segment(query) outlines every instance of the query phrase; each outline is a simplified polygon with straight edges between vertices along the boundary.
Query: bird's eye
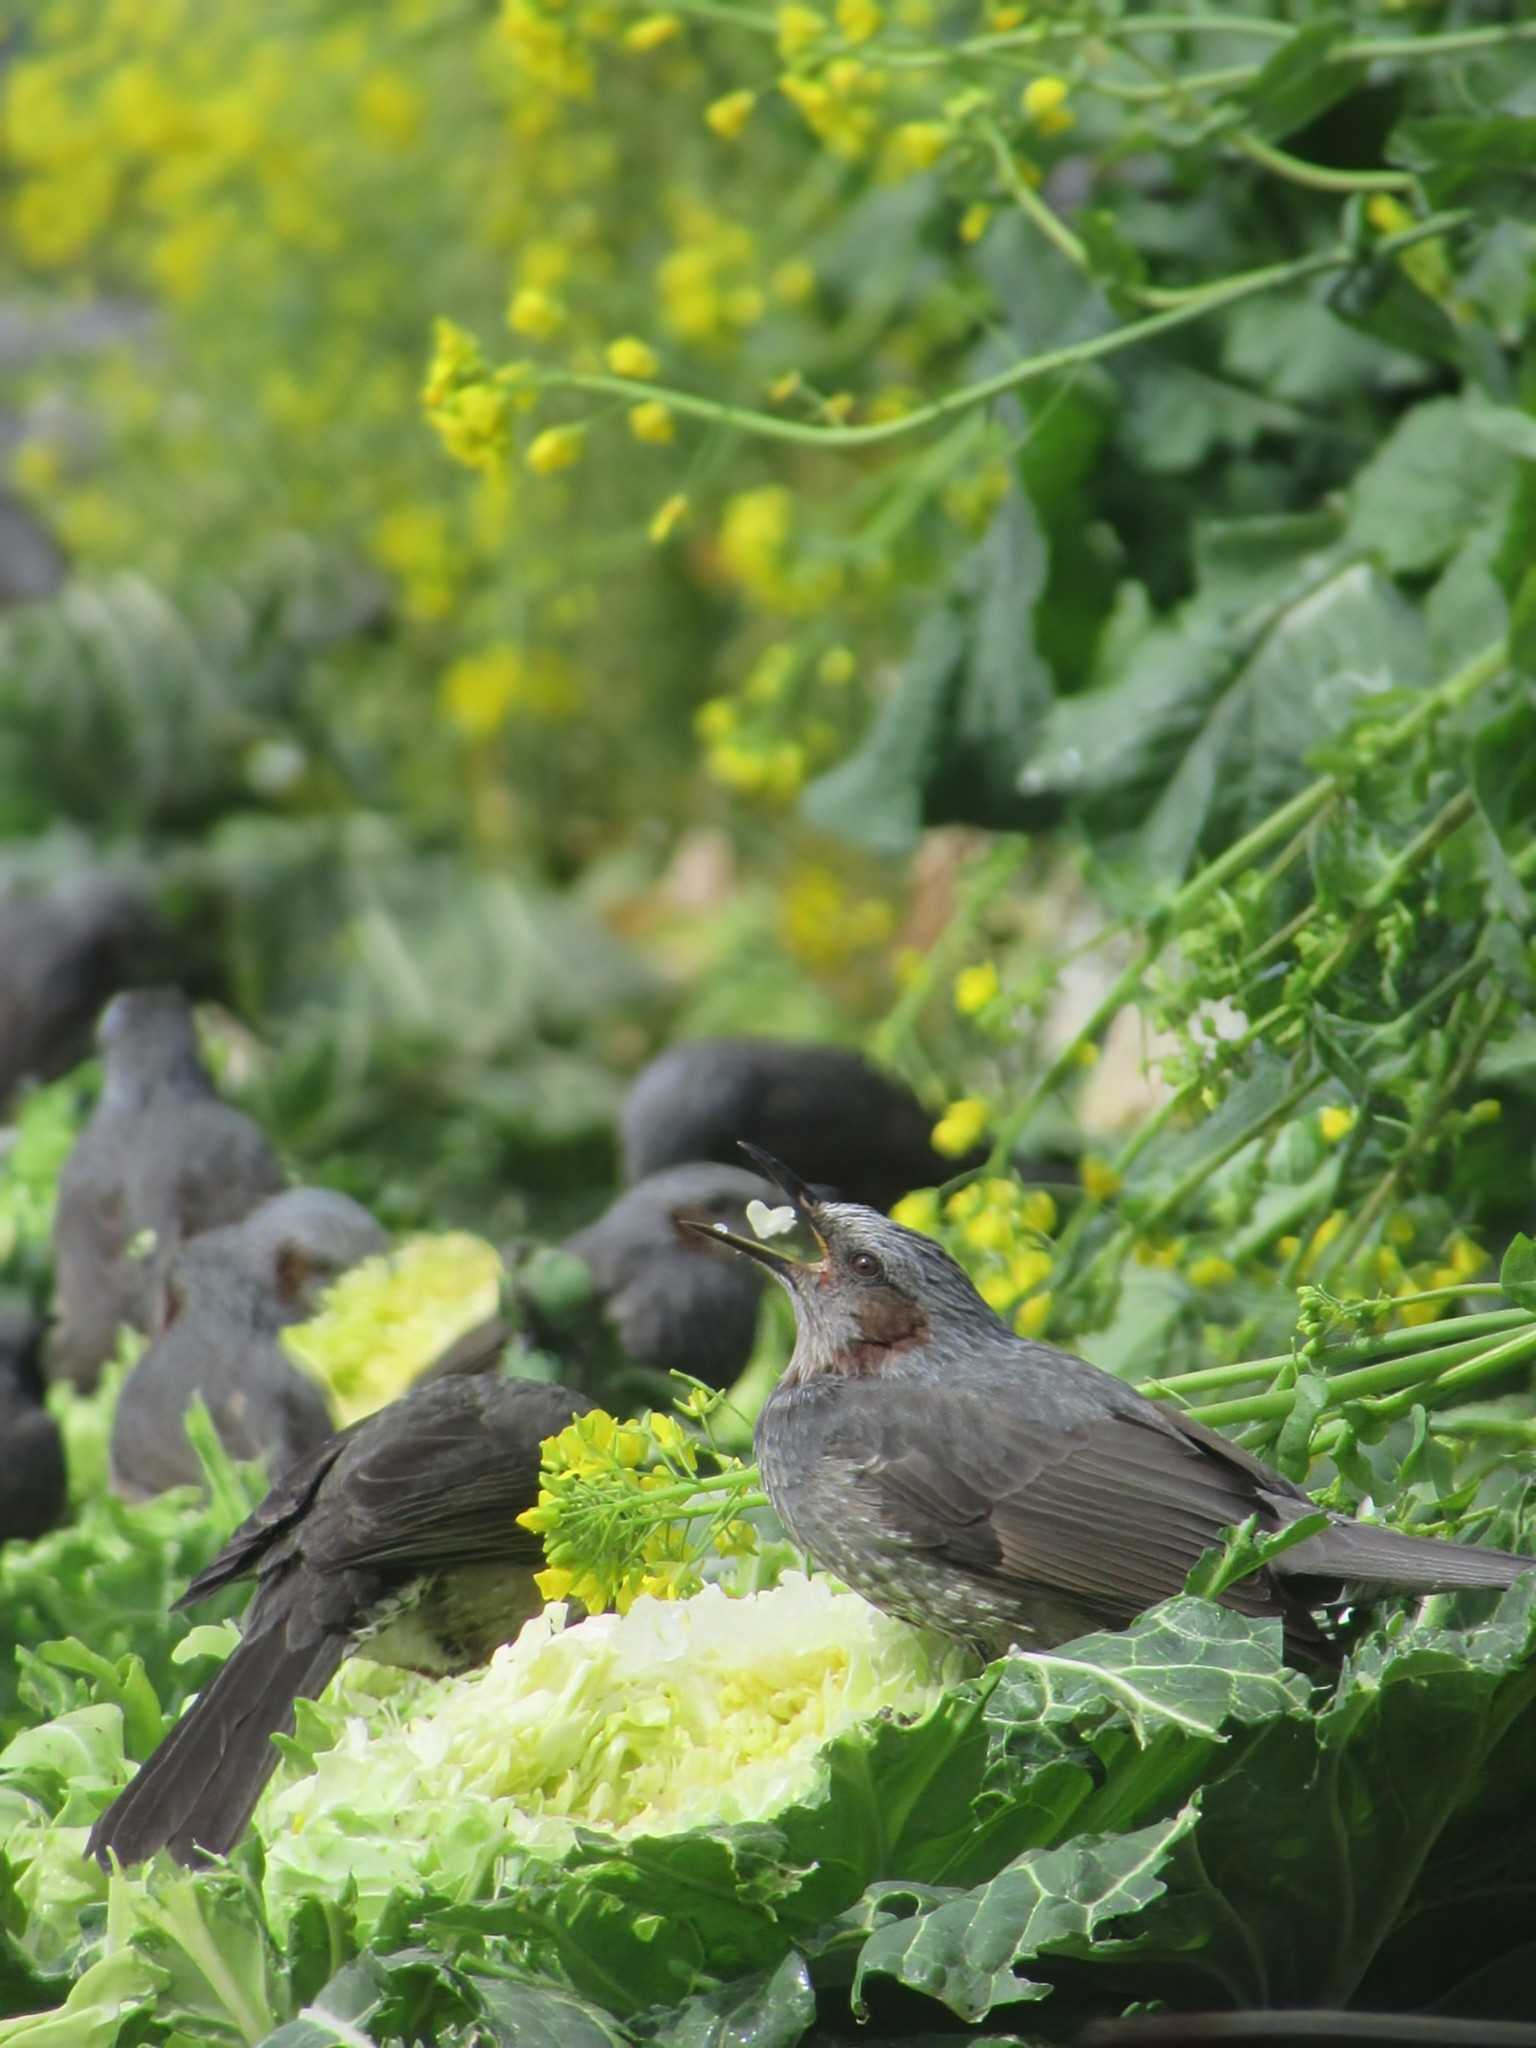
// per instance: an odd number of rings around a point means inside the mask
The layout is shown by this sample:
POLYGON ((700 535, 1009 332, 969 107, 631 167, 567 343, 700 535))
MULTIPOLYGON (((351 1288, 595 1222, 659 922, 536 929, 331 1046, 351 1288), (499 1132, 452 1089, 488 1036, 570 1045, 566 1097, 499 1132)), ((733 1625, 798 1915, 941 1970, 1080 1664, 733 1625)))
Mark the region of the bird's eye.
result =
POLYGON ((852 1271, 861 1277, 874 1279, 882 1276, 883 1269, 879 1260, 873 1253, 862 1251, 853 1255, 850 1263, 852 1271))

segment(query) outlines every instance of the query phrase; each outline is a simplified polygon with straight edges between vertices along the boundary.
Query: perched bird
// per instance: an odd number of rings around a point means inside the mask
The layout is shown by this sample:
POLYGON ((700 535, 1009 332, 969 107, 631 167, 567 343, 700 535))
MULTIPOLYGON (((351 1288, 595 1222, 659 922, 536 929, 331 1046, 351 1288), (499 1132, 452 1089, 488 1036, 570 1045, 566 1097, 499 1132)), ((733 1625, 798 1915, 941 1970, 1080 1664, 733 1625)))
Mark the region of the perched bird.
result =
POLYGON ((0 1543, 11 1538, 32 1539, 55 1525, 63 1514, 66 1498, 66 1469, 59 1426, 42 1405, 43 1387, 40 1362, 42 1326, 28 1311, 0 1306, 0 1543))
POLYGON ((97 1034, 104 1066, 103 1090, 60 1175, 55 1223, 55 1325, 46 1360, 49 1375, 90 1389, 115 1347, 121 1324, 155 1335, 160 1291, 176 1244, 212 1228, 237 1221, 285 1185, 285 1175, 272 1148, 255 1121, 221 1101, 200 1055, 190 1006, 173 990, 135 990, 116 996, 103 1014, 97 1034))
POLYGON ((809 1182, 827 1184, 849 1199, 885 1209, 913 1188, 939 1183, 981 1158, 951 1159, 934 1152, 930 1136, 935 1118, 903 1083, 880 1072, 855 1051, 833 1046, 754 1037, 720 1037, 681 1041, 659 1055, 636 1077, 619 1115, 623 1174, 631 1182, 689 1159, 736 1162, 741 1140, 795 1160, 809 1182))
MULTIPOLYGON (((815 1241, 818 1257, 799 1261, 773 1242, 731 1237, 735 1249, 772 1271, 792 1294, 798 1333, 791 1362, 758 1418, 755 1442, 765 1488, 790 1537, 818 1562, 887 1613, 964 1641, 984 1657, 1051 1646, 1087 1631, 1124 1626, 1146 1607, 1181 1591, 1187 1572, 1227 1529, 1256 1515, 1260 1530, 1277 1531, 1317 1510, 1308 1495, 1236 1445, 1070 1353, 1019 1338, 982 1300, 961 1268, 935 1243, 858 1204, 817 1201, 793 1174, 748 1145, 753 1162, 776 1177, 815 1241)), ((1282 1620, 1288 1652, 1314 1663, 1337 1659, 1312 1610, 1375 1590, 1415 1594, 1511 1584, 1536 1559, 1406 1535, 1333 1514, 1327 1526, 1220 1596, 1233 1610, 1282 1620)))
POLYGON ((92 1026, 109 996, 160 966, 171 940, 142 889, 126 879, 96 869, 52 884, 28 887, 15 880, 0 891, 0 960, 5 964, 0 989, 0 1104, 23 1079, 50 1080, 70 1070, 88 1051, 92 1026))
POLYGON ((321 1292, 350 1266, 389 1247, 388 1235, 360 1204, 334 1191, 300 1187, 267 1199, 240 1222, 202 1233, 176 1249, 164 1291, 163 1328, 131 1370, 119 1394, 113 1422, 109 1457, 114 1488, 128 1499, 144 1499, 179 1484, 198 1484, 202 1469, 185 1432, 182 1419, 194 1394, 203 1396, 223 1445, 236 1458, 270 1457, 277 1473, 332 1435, 333 1422, 321 1389, 289 1360, 278 1339, 281 1328, 314 1315, 321 1292))
POLYGON ((712 1240, 682 1229, 682 1217, 703 1218, 742 1231, 748 1202, 778 1200, 773 1184, 735 1164, 695 1162, 656 1172, 621 1194, 601 1217, 566 1240, 561 1251, 583 1262, 590 1284, 584 1292, 557 1300, 514 1273, 514 1317, 496 1317, 468 1332, 422 1375, 422 1380, 490 1368, 515 1334, 557 1356, 569 1376, 587 1385, 606 1387, 625 1365, 662 1373, 676 1368, 719 1388, 728 1387, 745 1367, 752 1349, 764 1278, 712 1240))
POLYGON ((541 1606, 531 1573, 542 1564, 540 1542, 515 1519, 537 1501, 541 1443, 591 1406, 581 1395, 552 1385, 480 1377, 421 1387, 329 1439, 280 1482, 182 1596, 182 1607, 244 1577, 257 1579, 238 1647, 92 1830, 87 1853, 132 1864, 165 1847, 181 1863, 228 1851, 238 1839, 278 1758, 270 1737, 292 1729, 295 1699, 316 1695, 350 1653, 436 1675, 462 1672, 482 1663, 541 1606))

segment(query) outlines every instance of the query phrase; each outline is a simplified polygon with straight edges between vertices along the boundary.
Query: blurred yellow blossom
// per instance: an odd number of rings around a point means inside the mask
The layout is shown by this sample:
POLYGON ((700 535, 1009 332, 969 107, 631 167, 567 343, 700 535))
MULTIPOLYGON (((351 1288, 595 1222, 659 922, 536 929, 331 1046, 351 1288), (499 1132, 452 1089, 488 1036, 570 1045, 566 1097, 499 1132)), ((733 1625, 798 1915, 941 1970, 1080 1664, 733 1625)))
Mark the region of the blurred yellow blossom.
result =
POLYGON ((609 369, 617 376, 646 380, 654 378, 659 370, 659 359, 654 349, 638 338, 626 336, 615 340, 609 344, 605 353, 609 369))
POLYGON ((961 240, 968 244, 976 244, 984 236, 992 218, 993 209, 984 202, 974 202, 967 206, 961 218, 959 230, 961 240))
POLYGON ((856 659, 852 651, 844 646, 833 646, 822 655, 817 665, 817 675, 820 682, 830 687, 841 688, 853 679, 857 669, 856 659))
POLYGON ((947 1157, 959 1157, 972 1149, 985 1131, 990 1113, 987 1103, 982 1098, 968 1097, 953 1101, 932 1131, 932 1142, 936 1150, 947 1157))
POLYGON ((1053 1298, 1051 1292, 1045 1291, 1032 1296, 1021 1304, 1013 1317, 1013 1328, 1018 1335, 1028 1338, 1038 1336, 1046 1327, 1051 1311, 1053 1298))
POLYGON ((655 400, 642 403, 631 408, 628 415, 630 430, 634 438, 642 442, 657 445, 667 445, 675 439, 675 420, 671 409, 664 403, 655 400))
POLYGON ((1353 1107, 1338 1105, 1328 1105, 1319 1112, 1319 1127, 1322 1138, 1328 1144, 1336 1144, 1354 1128, 1358 1118, 1358 1111, 1353 1107))
POLYGON ((887 176, 898 178, 930 170, 942 158, 952 139, 952 132, 946 124, 932 121, 915 121, 902 124, 894 129, 886 140, 881 166, 887 176))
POLYGON ((536 340, 548 340, 560 331, 566 320, 565 308, 549 292, 540 287, 525 284, 514 292, 507 314, 507 324, 513 331, 536 340))
POLYGON ((1197 1288, 1208 1289, 1229 1285, 1236 1277, 1236 1270, 1232 1262, 1218 1255, 1205 1255, 1193 1261, 1187 1269, 1187 1276, 1191 1284, 1197 1288))
POLYGON ((1000 982, 995 964, 991 960, 966 967, 957 974, 953 986, 953 1000, 955 1008, 960 1015, 974 1015, 986 1007, 1000 993, 1000 982))
POLYGON ((806 303, 816 288, 816 275, 813 265, 806 259, 797 257, 784 260, 773 271, 770 282, 773 293, 783 303, 791 306, 806 303))
POLYGON ((673 494, 666 499, 653 515, 647 529, 649 540, 656 545, 662 545, 668 539, 686 516, 689 508, 688 498, 683 494, 673 494))
POLYGON ((1086 1154, 1080 1162, 1079 1171, 1080 1180, 1086 1192, 1096 1199, 1103 1200, 1114 1196, 1122 1186, 1121 1178, 1107 1160, 1096 1154, 1086 1154))
POLYGON ((893 907, 884 899, 851 891, 836 873, 818 863, 808 863, 797 870, 784 891, 780 929, 788 950, 814 968, 834 968, 858 953, 886 944, 894 925, 893 907))
POLYGON ((446 718, 468 738, 483 738, 495 732, 514 711, 551 722, 570 716, 580 708, 579 692, 569 665, 560 655, 548 650, 526 650, 505 643, 458 659, 445 673, 439 690, 446 718))
POLYGON ((883 22, 883 12, 875 0, 837 0, 835 13, 838 29, 848 42, 858 44, 867 41, 877 33, 883 22))
POLYGON ((891 1219, 911 1230, 928 1235, 936 1234, 940 1223, 940 1210, 937 1190, 931 1188, 914 1191, 900 1198, 890 1210, 891 1219))
POLYGON ((735 139, 741 134, 754 109, 756 102, 756 93, 746 89, 737 89, 718 98, 709 105, 705 112, 705 120, 713 132, 727 140, 735 139))
POLYGON ((545 429, 536 436, 527 449, 525 459, 528 468, 536 475, 548 476, 573 466, 580 461, 584 449, 585 433, 582 427, 570 425, 545 429))
POLYGON ((637 52, 649 52, 676 38, 681 32, 682 23, 676 14, 662 12, 646 16, 629 27, 624 36, 625 47, 637 52))
POLYGON ((823 36, 829 27, 826 17, 817 10, 791 0, 791 4, 781 5, 777 11, 777 44, 780 56, 791 61, 823 36))
POLYGON ((1021 101, 1022 111, 1043 136, 1053 136, 1064 132, 1072 126, 1075 118, 1067 105, 1069 89, 1065 80, 1057 76, 1045 75, 1034 79, 1025 87, 1021 101))
POLYGON ((358 97, 358 112, 362 126, 376 141, 399 149, 410 148, 419 139, 424 113, 422 97, 417 88, 396 70, 379 70, 364 78, 358 97))

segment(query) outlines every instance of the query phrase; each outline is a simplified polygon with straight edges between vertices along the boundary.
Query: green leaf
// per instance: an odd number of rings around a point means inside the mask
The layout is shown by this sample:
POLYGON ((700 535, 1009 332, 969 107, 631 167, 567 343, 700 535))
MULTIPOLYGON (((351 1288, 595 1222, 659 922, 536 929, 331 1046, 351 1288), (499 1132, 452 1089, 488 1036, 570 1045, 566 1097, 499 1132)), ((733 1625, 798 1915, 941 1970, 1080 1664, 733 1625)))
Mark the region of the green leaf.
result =
POLYGON ((1488 833, 1485 849, 1490 883, 1506 915, 1522 929, 1530 923, 1530 901, 1510 862, 1510 855, 1527 847, 1536 815, 1536 698, 1530 685, 1508 709, 1479 725, 1471 743, 1471 786, 1488 833))
POLYGON ((1505 1252, 1500 1266, 1499 1287, 1511 1304, 1532 1313, 1536 1313, 1536 1242, 1520 1231, 1512 1239, 1505 1252))
POLYGON ((1252 80, 1240 87, 1234 97, 1245 107, 1249 126, 1268 139, 1279 140, 1296 131, 1353 91, 1366 72, 1359 60, 1333 59, 1332 50, 1349 35, 1351 24, 1346 16, 1337 12, 1308 23, 1275 49, 1252 80))
MULTIPOLYGON (((807 1963, 792 1949, 778 1966, 685 2002, 676 2012, 653 2023, 656 2031, 646 2030, 645 2038, 660 2048, 797 2048, 816 2019, 816 2000, 807 1963)), ((563 2048, 563 2043, 552 2041, 548 2048, 563 2048)))
POLYGON ((1045 587, 1047 560, 1039 526, 1028 500, 1016 491, 1004 501, 981 544, 966 557, 943 599, 924 622, 900 681, 858 751, 809 787, 802 804, 807 817, 825 829, 885 854, 907 851, 924 827, 959 821, 1005 830, 1025 824, 1032 812, 1017 794, 1017 773, 1052 698, 1051 677, 1035 648, 1031 614, 1045 587))
POLYGON ((73 1984, 63 2004, 52 2012, 20 2015, 0 2021, 0 2048, 116 2048, 128 2023, 159 2011, 166 1977, 150 1960, 135 1951, 122 1949, 92 1964, 73 1984))
POLYGON ((1348 536, 1353 543, 1374 553, 1393 572, 1419 572, 1438 567, 1455 553, 1471 531, 1500 517, 1500 505, 1513 485, 1517 460, 1472 427, 1477 413, 1459 398, 1430 400, 1412 409, 1354 482, 1348 536))
MULTIPOLYGON (((1265 1568, 1273 1559, 1326 1528, 1329 1518, 1321 1509, 1277 1531, 1257 1532, 1257 1517, 1251 1517, 1230 1533, 1222 1546, 1205 1551, 1186 1577, 1185 1592, 1215 1602, 1229 1587, 1265 1568)), ((1315 1379, 1321 1376, 1307 1375, 1303 1379, 1315 1379)))
POLYGON ((979 2020, 1001 2005, 1044 1998, 1050 1987, 1019 1972, 1019 1966, 1045 1956, 1088 1956, 1100 1929, 1143 1910, 1164 1891, 1159 1877, 1175 1845, 1193 1830, 1198 1815, 1192 1805, 1168 1819, 1129 1834, 1080 1836, 1064 1848, 1027 1851, 992 1881, 958 1897, 936 1898, 900 1884, 881 1888, 877 1895, 886 1906, 909 1900, 920 1910, 872 1934, 860 1956, 852 1993, 855 2010, 863 2013, 865 1988, 872 1978, 884 1977, 939 2001, 964 2020, 979 2020))
POLYGON ((1434 206, 1464 205, 1528 220, 1536 200, 1536 118, 1511 114, 1475 115, 1432 114, 1401 121, 1386 141, 1386 157, 1416 173, 1434 206))

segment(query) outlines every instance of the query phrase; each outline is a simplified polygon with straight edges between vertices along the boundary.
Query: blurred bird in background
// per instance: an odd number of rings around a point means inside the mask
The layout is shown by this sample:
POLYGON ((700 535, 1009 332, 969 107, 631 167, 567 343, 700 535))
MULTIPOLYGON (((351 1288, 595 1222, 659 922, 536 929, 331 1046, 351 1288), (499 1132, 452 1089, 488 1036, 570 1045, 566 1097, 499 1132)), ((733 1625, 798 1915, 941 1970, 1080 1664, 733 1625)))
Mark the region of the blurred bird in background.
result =
POLYGON ((152 1336, 158 1327, 159 1295, 176 1245, 216 1226, 238 1221, 287 1182, 276 1153, 255 1121, 220 1100, 200 1053, 190 1004, 175 990, 138 990, 117 995, 102 1016, 98 1034, 104 1072, 102 1093, 60 1176, 54 1234, 55 1273, 54 1326, 45 1358, 48 1375, 92 1388, 124 1325, 152 1336))
POLYGON ((27 1310, 10 1304, 0 1304, 0 1541, 34 1538, 55 1525, 63 1516, 66 1500, 66 1478, 63 1448, 58 1425, 44 1407, 41 1363, 42 1323, 27 1310))
POLYGON ((274 1476, 331 1436, 332 1418, 320 1389, 288 1359, 279 1342, 279 1331, 314 1314, 324 1289, 357 1261, 388 1248, 389 1237, 361 1205, 329 1189, 293 1188, 260 1204, 243 1221, 199 1234, 175 1249, 166 1282, 162 1329, 130 1371, 118 1396, 111 1435, 111 1471, 114 1488, 128 1499, 144 1499, 176 1485, 200 1483, 202 1468, 184 1429, 185 1411, 196 1394, 206 1402, 220 1439, 233 1458, 268 1458, 274 1476))

